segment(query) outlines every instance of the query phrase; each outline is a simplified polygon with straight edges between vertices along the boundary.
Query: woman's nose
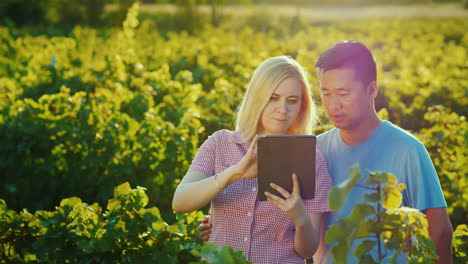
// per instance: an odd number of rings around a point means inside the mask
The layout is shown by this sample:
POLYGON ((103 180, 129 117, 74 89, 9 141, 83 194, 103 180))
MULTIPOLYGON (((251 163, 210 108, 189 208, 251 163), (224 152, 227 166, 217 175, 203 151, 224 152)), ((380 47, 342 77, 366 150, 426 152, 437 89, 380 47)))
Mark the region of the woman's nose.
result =
POLYGON ((287 103, 284 99, 284 101, 281 101, 278 103, 277 110, 279 113, 286 113, 288 112, 288 108, 287 103))

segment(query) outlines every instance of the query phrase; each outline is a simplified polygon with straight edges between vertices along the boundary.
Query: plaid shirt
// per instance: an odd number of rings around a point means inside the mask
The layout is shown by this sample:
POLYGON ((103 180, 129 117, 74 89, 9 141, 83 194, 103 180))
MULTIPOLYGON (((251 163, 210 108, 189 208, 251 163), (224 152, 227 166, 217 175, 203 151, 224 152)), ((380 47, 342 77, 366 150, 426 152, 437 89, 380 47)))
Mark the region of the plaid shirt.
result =
MULTIPOLYGON (((295 253, 294 246, 295 225, 280 209, 268 201, 260 202, 257 198, 257 178, 252 179, 242 179, 227 186, 211 203, 211 221, 213 228, 209 241, 219 246, 228 245, 235 249, 241 249, 248 259, 254 263, 304 263, 304 259, 295 253)), ((221 130, 216 132, 204 142, 198 151, 189 170, 203 173, 208 176, 220 173, 229 167, 238 163, 246 153, 251 142, 244 139, 240 133, 226 130, 221 130)), ((311 200, 304 200, 308 213, 321 213, 330 211, 328 204, 328 192, 333 186, 323 154, 317 150, 316 161, 316 189, 315 198, 311 200)))

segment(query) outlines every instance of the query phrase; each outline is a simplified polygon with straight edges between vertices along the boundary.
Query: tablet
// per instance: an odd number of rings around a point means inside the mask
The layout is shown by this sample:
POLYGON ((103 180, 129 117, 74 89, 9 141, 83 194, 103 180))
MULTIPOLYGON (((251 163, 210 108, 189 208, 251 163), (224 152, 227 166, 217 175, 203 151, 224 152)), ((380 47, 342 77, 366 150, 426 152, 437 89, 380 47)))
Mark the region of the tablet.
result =
POLYGON ((258 180, 258 197, 261 202, 267 200, 264 192, 267 191, 280 197, 284 197, 271 188, 269 184, 274 183, 282 187, 286 190, 291 193, 293 185, 292 180, 292 174, 295 173, 298 177, 301 189, 301 195, 302 199, 313 199, 315 191, 315 175, 316 137, 313 135, 263 135, 259 137, 257 144, 258 180))

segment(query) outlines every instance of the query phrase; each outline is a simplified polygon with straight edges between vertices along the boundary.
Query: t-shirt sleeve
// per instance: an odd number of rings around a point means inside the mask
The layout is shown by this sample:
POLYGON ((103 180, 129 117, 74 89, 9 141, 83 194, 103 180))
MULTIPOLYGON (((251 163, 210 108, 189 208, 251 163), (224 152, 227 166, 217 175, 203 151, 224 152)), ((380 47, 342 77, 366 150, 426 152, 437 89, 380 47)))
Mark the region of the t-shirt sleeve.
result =
POLYGON ((211 176, 215 174, 215 169, 216 147, 216 138, 218 137, 218 133, 216 131, 214 134, 208 137, 205 141, 200 147, 197 152, 188 171, 189 172, 200 172, 208 176, 211 176))
POLYGON ((333 187, 332 179, 329 174, 327 165, 323 154, 317 149, 316 156, 316 173, 315 194, 314 199, 304 200, 307 209, 309 213, 320 213, 333 211, 329 207, 328 196, 330 191, 333 187))
POLYGON ((420 143, 408 151, 405 163, 405 171, 407 188, 405 190, 406 206, 412 207, 421 210, 429 208, 445 207, 447 206, 437 174, 428 152, 422 143, 420 143))

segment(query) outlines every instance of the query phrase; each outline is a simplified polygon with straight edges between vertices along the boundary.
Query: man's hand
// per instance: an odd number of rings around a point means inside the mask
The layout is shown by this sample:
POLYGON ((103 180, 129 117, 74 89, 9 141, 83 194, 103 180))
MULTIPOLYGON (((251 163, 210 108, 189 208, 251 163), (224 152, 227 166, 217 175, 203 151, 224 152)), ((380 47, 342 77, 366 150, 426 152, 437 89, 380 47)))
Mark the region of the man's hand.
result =
POLYGON ((209 222, 210 217, 209 215, 204 217, 203 217, 199 226, 198 227, 199 235, 201 239, 202 239, 204 243, 208 242, 209 239, 211 234, 212 226, 209 222))

